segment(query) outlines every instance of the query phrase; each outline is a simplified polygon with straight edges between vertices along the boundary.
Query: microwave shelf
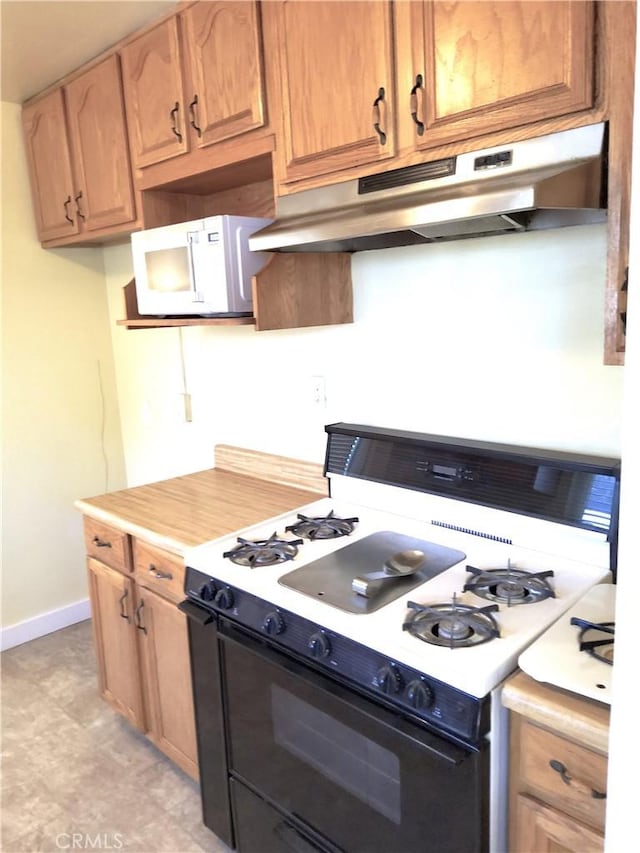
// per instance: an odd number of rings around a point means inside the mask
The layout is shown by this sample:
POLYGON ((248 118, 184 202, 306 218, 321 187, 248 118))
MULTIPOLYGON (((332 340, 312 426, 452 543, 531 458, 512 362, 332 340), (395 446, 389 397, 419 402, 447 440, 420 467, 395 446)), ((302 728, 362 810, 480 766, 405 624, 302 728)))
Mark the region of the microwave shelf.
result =
POLYGON ((125 318, 117 321, 117 325, 122 325, 129 329, 137 329, 167 327, 174 327, 210 325, 218 326, 227 325, 255 325, 255 316, 228 317, 200 317, 196 316, 168 317, 146 316, 139 313, 134 278, 124 287, 125 311, 125 318))
POLYGON ((253 276, 253 298, 254 316, 230 317, 168 317, 146 316, 139 313, 134 278, 124 287, 125 318, 116 323, 131 329, 157 328, 162 327, 252 325, 258 331, 300 328, 327 325, 349 324, 353 322, 353 305, 350 254, 345 253, 274 253, 260 272, 253 276))

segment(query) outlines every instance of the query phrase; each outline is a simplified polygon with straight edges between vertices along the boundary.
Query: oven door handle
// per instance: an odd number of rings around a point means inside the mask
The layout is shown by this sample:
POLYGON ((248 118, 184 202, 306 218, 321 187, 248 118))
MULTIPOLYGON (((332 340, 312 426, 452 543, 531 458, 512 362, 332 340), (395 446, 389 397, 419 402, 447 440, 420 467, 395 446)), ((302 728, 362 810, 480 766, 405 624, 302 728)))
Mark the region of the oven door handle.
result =
POLYGON ((178 603, 177 607, 189 617, 199 624, 202 625, 210 624, 216 618, 214 614, 205 609, 188 599, 178 603))
POLYGON ((221 617, 218 624, 218 636, 224 643, 228 642, 241 646, 267 661, 285 670, 314 688, 341 700, 384 727, 410 740, 419 748, 429 753, 431 757, 452 766, 461 765, 473 753, 478 751, 475 747, 468 745, 460 745, 450 740, 446 733, 436 734, 410 721, 367 698, 353 688, 346 687, 339 681, 331 679, 301 663, 260 640, 221 617))

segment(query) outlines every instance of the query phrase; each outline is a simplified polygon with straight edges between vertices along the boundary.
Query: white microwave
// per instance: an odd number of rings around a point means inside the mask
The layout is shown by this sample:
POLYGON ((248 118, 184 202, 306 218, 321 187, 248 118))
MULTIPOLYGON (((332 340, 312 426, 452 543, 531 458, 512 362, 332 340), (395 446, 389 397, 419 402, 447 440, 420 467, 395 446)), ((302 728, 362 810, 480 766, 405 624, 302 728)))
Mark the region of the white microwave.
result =
POLYGON ((132 233, 131 242, 138 309, 140 314, 166 317, 191 315, 208 317, 225 316, 249 316, 253 313, 252 278, 264 265, 269 257, 269 253, 249 251, 248 237, 273 221, 269 219, 224 215, 220 215, 132 233))

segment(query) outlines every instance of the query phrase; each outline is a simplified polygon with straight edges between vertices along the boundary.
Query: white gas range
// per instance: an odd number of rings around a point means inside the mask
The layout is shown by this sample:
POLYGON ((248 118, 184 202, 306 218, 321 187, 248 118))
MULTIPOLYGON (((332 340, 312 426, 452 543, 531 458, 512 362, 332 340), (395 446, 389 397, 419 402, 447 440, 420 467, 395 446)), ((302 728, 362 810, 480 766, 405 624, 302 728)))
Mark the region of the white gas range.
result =
MULTIPOLYGON (((185 591, 190 602, 218 616, 221 633, 240 631, 328 678, 353 691, 356 708, 362 696, 398 713, 398 737, 404 729, 402 717, 476 751, 491 753, 489 779, 463 783, 469 788, 466 804, 478 823, 450 844, 471 844, 468 849, 504 851, 506 832, 506 733, 499 701, 492 695, 517 665, 521 654, 594 586, 611 581, 619 468, 616 460, 520 448, 344 424, 329 425, 326 468, 331 496, 188 551, 185 591), (418 564, 415 572, 402 577, 394 570, 398 564, 418 564), (481 827, 491 826, 485 838, 481 827)), ((355 845, 335 827, 335 849, 351 850, 355 845)), ((383 842, 385 826, 382 822, 368 840, 372 851, 383 842)), ((413 827, 407 826, 407 836, 388 836, 412 851, 413 827)), ((243 778, 243 772, 230 768, 231 787, 243 778)), ((301 818, 299 831, 314 833, 301 818)), ((368 821, 382 820, 371 808, 368 821)), ((448 838, 439 842, 438 851, 447 849, 448 838)), ((270 803, 275 795, 267 790, 264 795, 270 803)))

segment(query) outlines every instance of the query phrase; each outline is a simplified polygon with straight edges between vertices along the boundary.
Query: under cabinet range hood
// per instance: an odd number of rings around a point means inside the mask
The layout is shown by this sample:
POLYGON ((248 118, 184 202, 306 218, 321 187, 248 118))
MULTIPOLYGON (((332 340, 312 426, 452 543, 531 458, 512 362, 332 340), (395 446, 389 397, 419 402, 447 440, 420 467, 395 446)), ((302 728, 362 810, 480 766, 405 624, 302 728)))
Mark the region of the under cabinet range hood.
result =
POLYGON ((606 221, 605 123, 598 123, 505 145, 465 153, 278 198, 276 221, 249 238, 250 249, 257 251, 347 252, 410 245, 606 221))

